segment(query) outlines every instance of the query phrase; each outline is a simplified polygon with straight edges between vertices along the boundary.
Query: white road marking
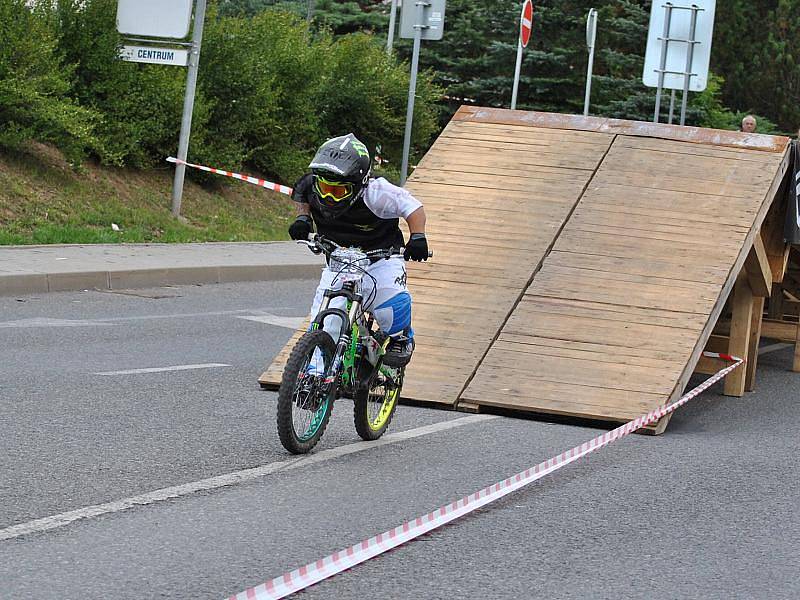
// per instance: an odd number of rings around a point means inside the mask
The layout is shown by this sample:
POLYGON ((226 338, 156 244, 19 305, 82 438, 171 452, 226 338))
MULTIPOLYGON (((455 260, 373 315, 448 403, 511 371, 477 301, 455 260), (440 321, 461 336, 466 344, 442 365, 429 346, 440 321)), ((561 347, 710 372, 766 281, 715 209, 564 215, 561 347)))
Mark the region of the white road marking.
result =
MULTIPOLYGON (((50 327, 74 327, 107 326, 117 323, 132 321, 141 321, 165 319, 192 318, 198 318, 220 316, 234 316, 260 314, 271 314, 257 309, 247 309, 193 313, 184 313, 157 315, 147 315, 123 317, 114 317, 94 319, 83 319, 77 320, 40 317, 10 321, 0 322, 0 328, 50 327)), ((295 310, 299 307, 290 307, 272 307, 272 310, 295 310)), ((278 317, 282 318, 301 319, 306 317, 278 317)))
POLYGON ((282 327, 294 330, 298 329, 305 321, 307 317, 290 317, 267 314, 262 315, 240 316, 238 318, 282 327))
POLYGON ((178 498, 199 492, 213 490, 255 480, 274 473, 288 471, 356 453, 463 426, 495 419, 501 417, 489 415, 472 415, 386 435, 374 442, 359 442, 318 452, 304 457, 278 461, 254 468, 243 470, 190 483, 164 488, 139 495, 103 504, 95 505, 11 526, 0 530, 0 541, 59 528, 76 521, 119 512, 138 506, 144 506, 171 499, 178 498))
POLYGON ((772 352, 785 349, 793 346, 793 344, 785 343, 777 343, 771 345, 760 347, 757 354, 761 355, 772 352))
POLYGON ((220 363, 208 363, 204 364, 193 364, 151 368, 145 368, 125 370, 102 372, 93 373, 96 375, 123 375, 147 373, 153 373, 173 371, 191 370, 208 368, 229 367, 232 365, 220 363))
POLYGON ((77 320, 61 319, 42 317, 31 318, 4 322, 0 322, 0 328, 21 328, 44 327, 76 327, 99 326, 108 326, 112 324, 101 320, 77 320))

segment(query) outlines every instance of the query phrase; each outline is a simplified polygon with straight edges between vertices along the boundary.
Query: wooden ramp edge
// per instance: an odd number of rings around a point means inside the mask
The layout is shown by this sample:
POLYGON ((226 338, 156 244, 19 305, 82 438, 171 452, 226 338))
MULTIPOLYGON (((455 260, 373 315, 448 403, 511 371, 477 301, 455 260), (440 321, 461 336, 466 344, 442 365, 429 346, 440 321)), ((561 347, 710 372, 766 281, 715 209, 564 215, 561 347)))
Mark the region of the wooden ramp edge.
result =
MULTIPOLYGON (((462 121, 461 111, 448 125, 415 170, 406 187, 423 202, 428 216, 428 238, 436 256, 428 263, 408 263, 409 285, 413 298, 413 324, 416 334, 416 353, 407 370, 403 399, 453 407, 543 260, 609 148, 615 135, 601 132, 563 131, 547 128, 517 127, 507 131, 491 124, 462 121)), ((277 387, 294 337, 258 380, 264 387, 277 387)))
POLYGON ((683 392, 752 248, 759 240, 759 230, 786 174, 789 156, 787 138, 570 116, 470 108, 461 118, 497 127, 590 131, 614 133, 615 139, 539 271, 513 311, 459 400, 474 405, 613 421, 628 421, 677 397, 683 392))

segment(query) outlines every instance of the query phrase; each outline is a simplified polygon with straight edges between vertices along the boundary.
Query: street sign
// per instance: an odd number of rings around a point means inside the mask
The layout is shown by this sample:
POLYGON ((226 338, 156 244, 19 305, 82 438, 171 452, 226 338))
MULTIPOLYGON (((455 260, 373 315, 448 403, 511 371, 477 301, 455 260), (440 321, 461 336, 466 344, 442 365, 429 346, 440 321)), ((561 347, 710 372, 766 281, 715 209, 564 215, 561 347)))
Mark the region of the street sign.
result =
POLYGON ((588 13, 586 27, 586 40, 589 53, 587 69, 587 76, 585 90, 584 109, 583 113, 585 117, 589 114, 594 57, 597 27, 597 9, 591 8, 588 13))
POLYGON ((587 47, 591 50, 594 48, 596 39, 597 25, 597 9, 591 8, 588 13, 586 27, 586 39, 587 47))
POLYGON ((716 0, 672 0, 671 2, 655 1, 652 6, 643 76, 643 84, 650 87, 659 87, 659 74, 663 68, 664 76, 661 88, 684 90, 685 73, 690 71, 689 82, 689 91, 701 92, 707 88, 715 13, 716 0), (692 31, 693 12, 696 16, 693 40, 690 39, 692 31), (691 66, 686 67, 691 52, 691 66), (662 51, 666 47, 666 55, 662 57, 662 51), (694 12, 691 6, 696 6, 698 10, 694 12), (660 66, 664 58, 664 67, 660 66))
POLYGON ((531 0, 525 0, 522 10, 520 24, 520 35, 522 47, 526 48, 530 40, 532 27, 533 13, 533 5, 531 0))
POLYGON ((442 39, 443 35, 445 15, 446 0, 404 0, 402 4, 400 38, 414 39, 418 23, 417 15, 418 5, 422 3, 423 18, 420 24, 421 40, 437 41, 442 39))
POLYGON ((419 59, 422 40, 440 40, 443 35, 446 0, 404 0, 401 18, 401 37, 410 37, 414 40, 413 45, 404 139, 403 154, 400 176, 400 182, 401 186, 405 185, 407 176, 413 120, 419 59))
POLYGON ((117 29, 120 34, 130 35, 176 39, 183 39, 188 35, 191 21, 193 0, 118 0, 117 19, 117 29))
POLYGON ((163 48, 144 46, 124 45, 121 49, 120 56, 124 60, 134 62, 149 63, 167 65, 188 66, 189 52, 185 49, 163 48))

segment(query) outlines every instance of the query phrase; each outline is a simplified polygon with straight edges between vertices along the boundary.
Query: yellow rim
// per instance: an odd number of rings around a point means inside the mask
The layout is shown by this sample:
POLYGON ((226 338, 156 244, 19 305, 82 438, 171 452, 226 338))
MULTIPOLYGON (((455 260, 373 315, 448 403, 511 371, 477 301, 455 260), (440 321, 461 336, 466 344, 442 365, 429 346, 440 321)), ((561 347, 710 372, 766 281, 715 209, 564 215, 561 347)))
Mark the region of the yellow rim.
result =
POLYGON ((372 430, 376 431, 382 428, 388 421, 396 402, 398 394, 398 389, 395 388, 386 392, 384 399, 377 417, 369 422, 369 426, 372 430))

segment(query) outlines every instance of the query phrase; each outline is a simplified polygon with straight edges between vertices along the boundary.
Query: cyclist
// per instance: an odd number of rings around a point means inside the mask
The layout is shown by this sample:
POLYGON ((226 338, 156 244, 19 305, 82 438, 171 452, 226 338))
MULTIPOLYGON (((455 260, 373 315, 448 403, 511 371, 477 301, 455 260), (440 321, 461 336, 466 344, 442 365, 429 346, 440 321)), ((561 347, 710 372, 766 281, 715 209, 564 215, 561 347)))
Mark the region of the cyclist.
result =
MULTIPOLYGON (((404 239, 398 223, 401 217, 407 222, 411 237, 405 245, 404 260, 424 261, 430 256, 425 234, 426 216, 422 204, 407 191, 392 184, 383 178, 371 178, 371 159, 366 147, 353 133, 328 140, 320 147, 309 166, 311 172, 301 177, 295 185, 293 197, 297 204, 297 217, 288 230, 293 240, 306 240, 312 231, 342 246, 354 246, 366 251, 403 247, 404 239)), ((396 257, 373 261, 367 269, 368 276, 363 281, 364 308, 371 311, 383 333, 392 337, 383 361, 390 366, 403 366, 409 362, 414 348, 413 330, 411 326, 411 297, 407 288, 407 276, 404 261, 396 257)), ((318 313, 324 291, 333 285, 336 274, 326 267, 323 271, 312 305, 312 317, 318 313)), ((324 328, 334 339, 338 339, 340 324, 337 318, 326 319, 324 328)), ((337 297, 330 307, 340 307, 347 301, 337 297)))

